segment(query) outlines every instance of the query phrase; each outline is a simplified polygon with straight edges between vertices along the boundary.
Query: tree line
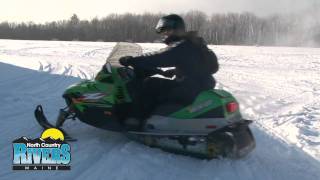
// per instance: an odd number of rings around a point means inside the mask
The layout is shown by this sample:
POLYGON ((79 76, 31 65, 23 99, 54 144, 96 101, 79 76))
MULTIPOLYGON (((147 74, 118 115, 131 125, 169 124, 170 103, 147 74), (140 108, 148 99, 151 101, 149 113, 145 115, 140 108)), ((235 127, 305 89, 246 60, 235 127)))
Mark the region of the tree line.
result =
MULTIPOLYGON (((289 46, 320 46, 320 25, 318 11, 313 12, 308 12, 308 15, 276 15, 265 17, 259 17, 251 13, 237 13, 215 14, 209 16, 202 12, 198 11, 190 11, 181 15, 185 19, 188 30, 196 30, 209 44, 224 45, 246 45, 289 46)), ((83 41, 98 41, 115 42, 119 41, 140 42, 156 42, 161 38, 155 32, 154 28, 158 20, 163 14, 155 14, 151 13, 137 14, 125 13, 127 14, 111 14, 103 18, 95 18, 91 20, 81 20, 75 13, 70 19, 66 20, 50 22, 42 24, 36 24, 32 22, 24 23, 16 23, 4 22, 0 23, 0 39, 44 40, 57 40, 70 41, 74 40, 83 41)))

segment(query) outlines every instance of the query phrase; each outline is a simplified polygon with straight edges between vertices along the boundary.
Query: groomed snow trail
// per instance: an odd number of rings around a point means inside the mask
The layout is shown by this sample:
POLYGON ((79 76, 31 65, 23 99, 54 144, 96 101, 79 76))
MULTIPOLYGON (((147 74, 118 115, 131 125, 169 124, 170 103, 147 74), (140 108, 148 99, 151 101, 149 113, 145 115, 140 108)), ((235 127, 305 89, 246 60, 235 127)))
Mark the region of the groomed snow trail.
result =
MULTIPOLYGON (((72 170, 68 172, 60 171, 42 172, 38 171, 28 172, 17 172, 11 170, 12 158, 12 140, 22 136, 33 138, 40 136, 41 128, 37 125, 33 116, 33 110, 37 104, 43 104, 49 120, 53 120, 56 116, 59 108, 65 106, 61 95, 66 87, 83 79, 91 79, 98 72, 115 43, 26 41, 0 40, 0 96, 1 100, 0 113, 0 179, 16 179, 20 178, 29 179, 115 179, 119 180, 130 179, 160 179, 194 179, 207 180, 234 179, 253 180, 257 179, 274 180, 290 179, 295 180, 318 180, 320 176, 320 139, 319 134, 320 122, 320 71, 320 49, 294 48, 245 47, 225 46, 210 46, 217 54, 220 60, 221 68, 215 77, 218 81, 217 88, 223 88, 231 92, 239 99, 244 117, 256 120, 252 127, 257 143, 257 149, 246 158, 236 161, 227 159, 206 161, 167 153, 157 149, 153 149, 130 141, 120 134, 100 130, 78 122, 66 122, 66 129, 79 141, 71 143, 72 153, 72 170)), ((141 44, 145 52, 153 51, 165 46, 158 44, 141 44)))

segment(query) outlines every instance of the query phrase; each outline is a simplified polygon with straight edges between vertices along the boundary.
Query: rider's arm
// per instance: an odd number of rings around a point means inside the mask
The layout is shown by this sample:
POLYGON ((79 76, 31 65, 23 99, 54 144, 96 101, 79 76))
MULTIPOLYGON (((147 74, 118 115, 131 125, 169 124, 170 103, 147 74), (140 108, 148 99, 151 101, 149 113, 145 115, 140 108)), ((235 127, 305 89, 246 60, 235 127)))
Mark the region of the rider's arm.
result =
POLYGON ((147 76, 152 76, 156 74, 161 74, 164 72, 160 69, 156 68, 152 69, 145 69, 145 72, 147 76))
POLYGON ((128 63, 133 66, 141 67, 149 69, 151 69, 159 67, 175 67, 178 63, 179 65, 179 61, 183 60, 184 57, 188 56, 188 51, 190 44, 185 41, 181 41, 174 45, 169 47, 163 51, 158 52, 153 54, 148 54, 136 57, 130 58, 128 63))

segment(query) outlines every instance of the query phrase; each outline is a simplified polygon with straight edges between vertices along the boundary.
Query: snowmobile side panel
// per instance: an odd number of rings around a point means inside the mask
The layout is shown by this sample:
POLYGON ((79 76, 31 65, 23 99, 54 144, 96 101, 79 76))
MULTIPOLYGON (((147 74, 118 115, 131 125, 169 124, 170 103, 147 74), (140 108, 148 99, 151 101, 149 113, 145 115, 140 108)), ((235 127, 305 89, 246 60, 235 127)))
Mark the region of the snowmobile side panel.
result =
MULTIPOLYGON (((171 114, 170 117, 185 119, 190 119, 195 118, 211 111, 214 111, 214 117, 218 117, 222 118, 227 116, 231 114, 226 113, 226 110, 224 106, 229 102, 233 102, 232 101, 236 102, 236 100, 231 94, 226 92, 227 91, 219 90, 207 90, 209 91, 205 91, 198 95, 198 96, 192 104, 176 112, 171 114)), ((239 109, 237 111, 233 113, 239 113, 239 109)))
POLYGON ((146 125, 145 126, 145 131, 150 132, 163 132, 164 134, 171 133, 180 133, 203 134, 208 134, 213 131, 215 131, 224 127, 242 120, 242 118, 239 114, 235 114, 232 116, 230 116, 226 118, 197 118, 183 119, 170 117, 162 116, 155 115, 149 118, 146 125))
POLYGON ((112 131, 123 131, 124 129, 122 124, 118 117, 115 116, 115 113, 113 108, 101 108, 94 106, 90 107, 86 107, 84 111, 80 113, 77 109, 76 112, 77 116, 79 120, 85 123, 95 127, 112 131))

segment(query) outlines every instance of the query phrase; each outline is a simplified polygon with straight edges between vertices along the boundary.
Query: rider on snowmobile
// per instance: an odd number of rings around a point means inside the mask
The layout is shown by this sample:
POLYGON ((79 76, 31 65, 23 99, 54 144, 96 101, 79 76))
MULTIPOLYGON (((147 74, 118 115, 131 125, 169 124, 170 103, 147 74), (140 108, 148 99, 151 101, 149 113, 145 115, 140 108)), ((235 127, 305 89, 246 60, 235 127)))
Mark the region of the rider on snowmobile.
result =
POLYGON ((212 75, 217 72, 219 68, 216 55, 207 46, 205 42, 202 38, 197 36, 196 32, 186 32, 186 29, 184 21, 181 17, 175 14, 171 14, 161 18, 156 26, 156 32, 164 37, 163 42, 168 45, 165 49, 159 51, 151 54, 145 54, 141 56, 133 57, 128 56, 120 58, 119 63, 125 66, 132 66, 135 68, 143 69, 147 71, 149 76, 143 80, 141 94, 140 106, 142 112, 140 120, 146 119, 147 117, 155 107, 157 105, 161 103, 172 102, 185 105, 191 104, 196 96, 202 91, 214 88, 215 86, 215 81, 212 75), (172 78, 175 75, 173 80, 154 77, 149 77, 155 74, 160 74, 166 77, 172 78), (163 71, 160 69, 165 67, 174 67, 174 69, 163 71))

